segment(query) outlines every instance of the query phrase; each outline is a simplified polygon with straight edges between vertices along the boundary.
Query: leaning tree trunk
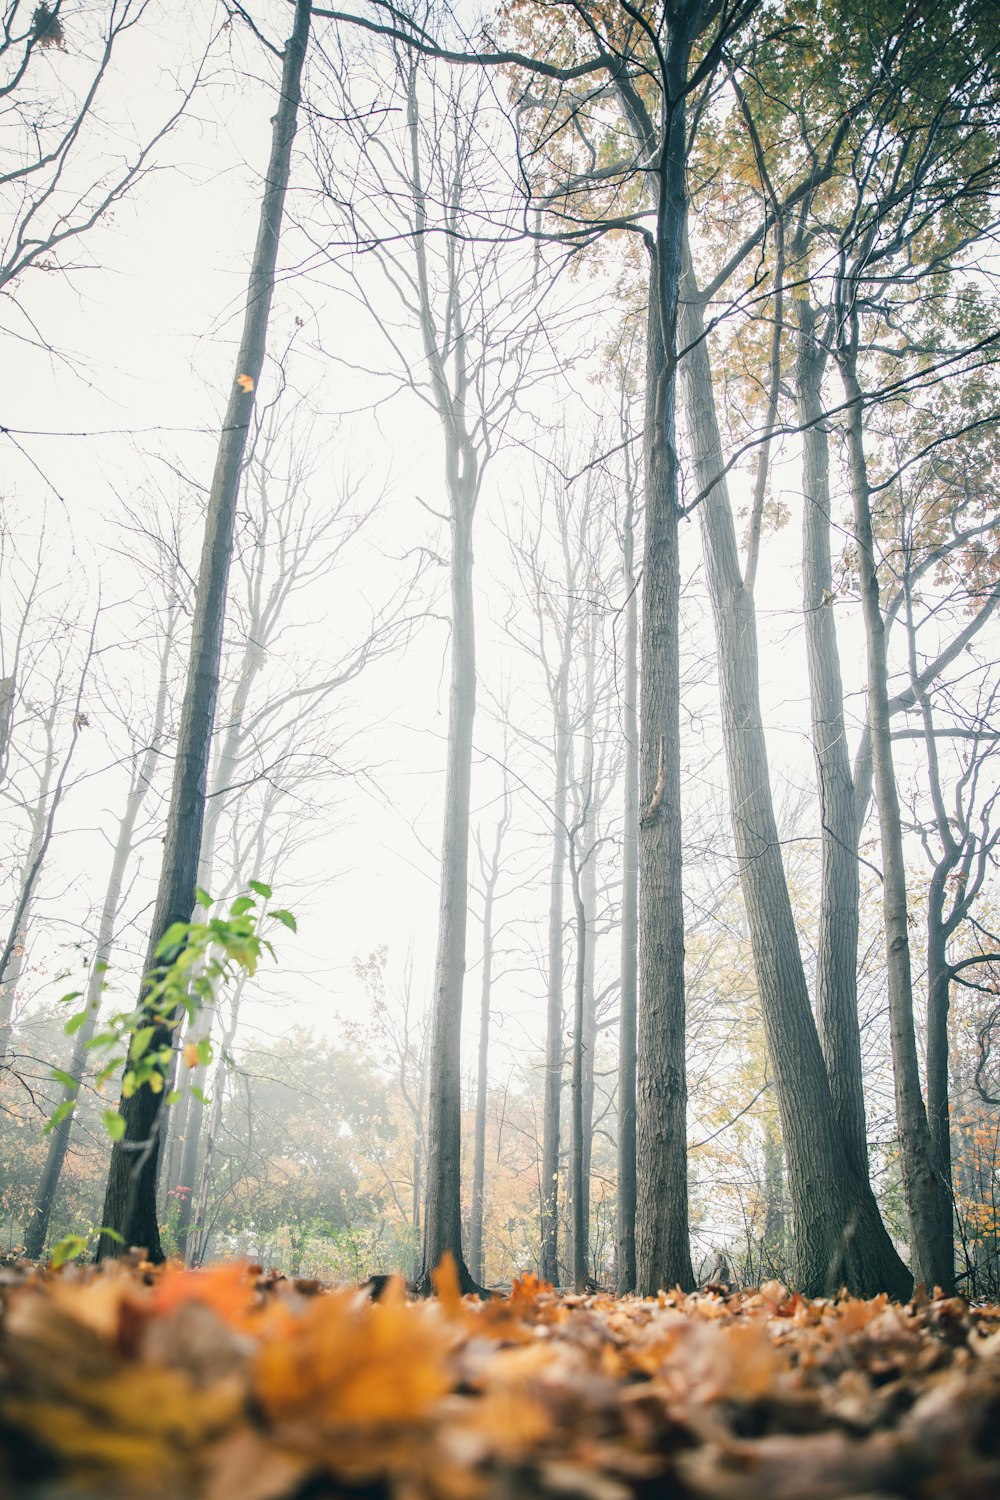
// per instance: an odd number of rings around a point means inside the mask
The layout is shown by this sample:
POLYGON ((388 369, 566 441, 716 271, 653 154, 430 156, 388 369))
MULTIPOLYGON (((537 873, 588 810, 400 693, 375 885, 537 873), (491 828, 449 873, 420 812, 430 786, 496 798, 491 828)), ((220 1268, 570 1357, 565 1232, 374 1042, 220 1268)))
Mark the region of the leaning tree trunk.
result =
MULTIPOLYGON (((236 371, 222 431, 210 493, 192 628, 191 655, 183 704, 161 871, 145 971, 154 968, 159 940, 172 923, 188 923, 193 911, 205 807, 206 781, 218 687, 223 628, 236 507, 256 385, 262 372, 280 234, 300 97, 301 78, 311 15, 311 0, 296 0, 293 32, 285 47, 279 104, 273 119, 273 134, 236 371)), ((141 1244, 153 1260, 162 1259, 156 1204, 156 1187, 163 1095, 144 1085, 129 1098, 122 1097, 119 1107, 126 1133, 113 1149, 101 1225, 117 1232, 125 1246, 141 1244)), ((172 1017, 158 1022, 151 1044, 152 1051, 173 1044, 172 1017)), ((119 1254, 122 1243, 102 1234, 98 1249, 99 1259, 119 1254)))
POLYGON ((885 629, 880 602, 863 429, 863 394, 857 377, 854 341, 837 352, 848 406, 846 429, 862 607, 865 628, 869 721, 875 795, 878 809, 883 870, 883 897, 890 1026, 897 1116, 915 1279, 950 1292, 954 1287, 954 1252, 950 1187, 939 1171, 921 1091, 914 1022, 902 829, 892 753, 885 629))
POLYGON ((857 1293, 907 1296, 912 1283, 885 1230, 869 1185, 854 1172, 838 1125, 806 983, 786 881, 769 782, 768 760, 760 707, 756 625, 753 598, 744 586, 723 463, 702 305, 689 267, 686 271, 681 321, 686 405, 697 486, 705 494, 699 512, 718 647, 722 723, 734 836, 769 1053, 774 1071, 795 1223, 797 1278, 801 1290, 817 1296, 842 1281, 857 1293))
POLYGON ((822 421, 822 382, 828 353, 816 336, 817 312, 806 296, 795 298, 799 324, 795 390, 803 447, 803 602, 809 678, 813 744, 820 806, 821 892, 817 940, 816 1019, 836 1116, 849 1160, 858 1176, 869 1177, 857 987, 860 882, 858 868, 854 787, 844 714, 843 690, 835 620, 830 534, 829 427, 822 421))
POLYGON ((639 883, 639 992, 637 1118, 637 1289, 645 1295, 676 1284, 693 1288, 688 1219, 686 1043, 681 815, 679 478, 676 439, 677 316, 685 203, 686 128, 684 104, 690 48, 702 7, 694 2, 668 29, 664 64, 662 137, 659 147, 655 246, 651 255, 644 429, 645 517, 642 604, 639 883))

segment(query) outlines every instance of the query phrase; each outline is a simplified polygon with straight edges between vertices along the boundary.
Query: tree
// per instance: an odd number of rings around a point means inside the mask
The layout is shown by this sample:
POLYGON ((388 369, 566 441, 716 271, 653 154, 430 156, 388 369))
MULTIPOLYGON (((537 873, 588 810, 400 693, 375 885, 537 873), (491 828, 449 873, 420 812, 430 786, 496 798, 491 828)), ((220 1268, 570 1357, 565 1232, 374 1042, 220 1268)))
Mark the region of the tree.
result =
MULTIPOLYGON (((163 933, 175 922, 188 923, 193 909, 205 805, 206 780, 218 687, 222 632, 240 476, 253 407, 253 394, 262 374, 285 196, 287 190, 312 0, 296 0, 294 29, 284 51, 280 97, 276 114, 240 347, 211 486, 193 623, 191 656, 178 736, 176 762, 163 859, 146 968, 152 968, 163 933)), ((156 1182, 163 1094, 145 1084, 119 1104, 126 1130, 113 1149, 102 1223, 122 1238, 101 1235, 99 1257, 117 1254, 120 1244, 142 1243, 153 1260, 162 1258, 156 1212, 156 1182)), ((151 1041, 155 1049, 171 1048, 172 1030, 162 1023, 151 1041)))
MULTIPOLYGON (((450 675, 437 949, 432 1016, 422 1287, 430 1291, 430 1274, 446 1253, 455 1257, 463 1287, 473 1289, 461 1245, 460 1035, 466 952, 473 733, 477 684, 472 532, 487 467, 513 416, 539 332, 538 307, 545 291, 522 255, 511 260, 504 252, 513 235, 514 205, 492 166, 504 140, 487 114, 488 82, 481 73, 450 79, 423 63, 401 34, 391 53, 391 75, 379 84, 402 114, 402 130, 374 129, 371 112, 358 110, 348 87, 362 78, 356 60, 342 59, 337 82, 361 157, 376 189, 362 206, 356 199, 347 208, 350 241, 391 287, 420 346, 419 357, 409 353, 404 340, 382 317, 377 320, 404 384, 433 411, 440 425, 444 449, 443 474, 449 539, 450 675)), ((321 169, 334 205, 342 203, 336 184, 337 162, 325 144, 321 169)), ((356 276, 353 293, 373 311, 363 275, 356 276)))

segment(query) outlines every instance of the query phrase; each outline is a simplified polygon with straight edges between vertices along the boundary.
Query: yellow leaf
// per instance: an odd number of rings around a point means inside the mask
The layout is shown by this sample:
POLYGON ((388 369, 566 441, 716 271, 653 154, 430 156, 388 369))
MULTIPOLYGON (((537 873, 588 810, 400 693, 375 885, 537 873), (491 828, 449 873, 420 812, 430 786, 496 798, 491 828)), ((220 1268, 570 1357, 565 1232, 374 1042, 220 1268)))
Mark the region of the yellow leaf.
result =
POLYGON ((199 1059, 199 1049, 197 1043, 193 1042, 187 1042, 184 1047, 183 1052, 184 1063, 189 1069, 193 1069, 198 1063, 199 1059))
POLYGON ((254 389, 254 378, 246 374, 239 374, 236 379, 236 383, 244 393, 251 393, 254 389))

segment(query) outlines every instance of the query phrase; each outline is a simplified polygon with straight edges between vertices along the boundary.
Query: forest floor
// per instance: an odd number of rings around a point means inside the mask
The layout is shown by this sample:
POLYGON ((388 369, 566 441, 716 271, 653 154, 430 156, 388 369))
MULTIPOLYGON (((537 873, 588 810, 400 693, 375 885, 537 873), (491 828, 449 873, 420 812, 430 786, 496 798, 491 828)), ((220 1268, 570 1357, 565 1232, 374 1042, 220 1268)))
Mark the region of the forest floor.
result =
POLYGON ((228 1264, 197 1272, 135 1264, 104 1271, 69 1265, 58 1272, 12 1267, 0 1272, 0 1494, 36 1500, 328 1500, 516 1500, 628 1500, 658 1496, 745 1500, 884 1500, 907 1495, 939 1500, 993 1500, 1000 1492, 1000 1308, 918 1296, 907 1306, 848 1298, 807 1301, 775 1282, 745 1293, 662 1294, 651 1300, 559 1295, 529 1277, 506 1298, 482 1302, 460 1297, 453 1269, 439 1272, 437 1298, 417 1303, 393 1280, 376 1302, 362 1289, 329 1290, 228 1264))

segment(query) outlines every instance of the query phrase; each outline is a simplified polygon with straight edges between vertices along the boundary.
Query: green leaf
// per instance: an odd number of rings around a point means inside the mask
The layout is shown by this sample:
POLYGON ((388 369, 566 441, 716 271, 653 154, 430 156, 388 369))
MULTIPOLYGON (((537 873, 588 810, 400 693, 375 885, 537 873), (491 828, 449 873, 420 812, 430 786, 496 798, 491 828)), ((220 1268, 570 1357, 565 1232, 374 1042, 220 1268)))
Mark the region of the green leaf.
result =
POLYGON ((101 1226, 96 1232, 98 1236, 103 1236, 118 1244, 126 1244, 124 1236, 116 1230, 108 1226, 101 1226))
POLYGON ((233 917, 240 917, 252 909, 256 904, 254 900, 248 896, 244 895, 236 898, 231 905, 229 914, 233 917))
POLYGON ((84 992, 80 990, 75 990, 60 996, 57 1003, 62 1004, 67 1004, 78 998, 82 997, 84 992))
POLYGON ((268 914, 274 919, 278 921, 292 932, 297 934, 297 922, 293 914, 284 909, 274 909, 268 914))
POLYGON ((102 1118, 105 1131, 112 1140, 116 1142, 122 1140, 126 1131, 126 1119, 115 1110, 109 1109, 104 1111, 102 1118))
POLYGON ((43 1134, 48 1134, 62 1123, 76 1107, 76 1099, 66 1100, 59 1104, 47 1121, 43 1129, 43 1134))
POLYGON ((153 1026, 144 1026, 135 1032, 130 1049, 130 1056, 133 1061, 137 1061, 141 1059, 147 1050, 153 1037, 155 1029, 153 1026))
POLYGON ((49 1263, 56 1269, 85 1253, 88 1247, 87 1239, 81 1235, 71 1234, 66 1236, 53 1247, 49 1263))
POLYGON ((155 950, 155 957, 161 957, 178 949, 187 941, 191 924, 180 922, 174 922, 166 930, 160 939, 155 950))
POLYGON ((164 1097, 164 1106, 170 1106, 178 1102, 182 1096, 180 1089, 173 1089, 164 1097))
POLYGON ((87 1019, 87 1011, 85 1010, 77 1013, 64 1025, 64 1033, 68 1036, 73 1035, 82 1028, 87 1019))
POLYGON ((71 1074, 63 1070, 57 1068, 52 1070, 51 1077, 65 1087, 74 1089, 78 1087, 79 1081, 71 1074))
POLYGON ((204 889, 196 884, 195 891, 195 896, 196 904, 206 909, 210 908, 214 904, 213 899, 204 889))
POLYGON ((206 1106, 210 1104, 210 1100, 203 1090, 196 1086, 192 1086, 190 1092, 202 1105, 206 1106))
POLYGON ((272 894, 272 890, 270 886, 263 882, 256 880, 250 880, 248 883, 249 889, 253 891, 259 896, 266 900, 271 898, 272 894))

